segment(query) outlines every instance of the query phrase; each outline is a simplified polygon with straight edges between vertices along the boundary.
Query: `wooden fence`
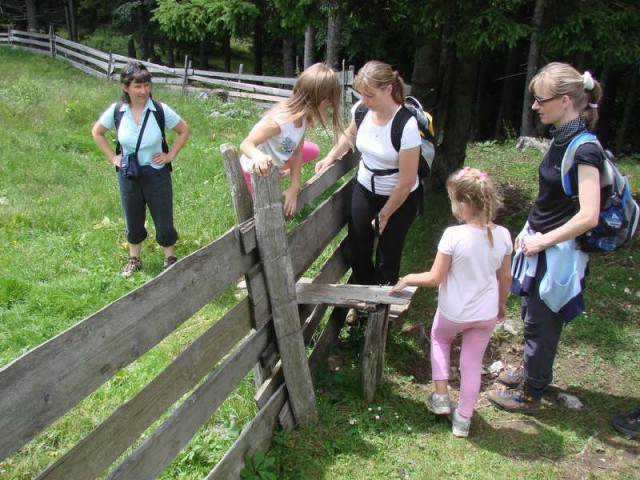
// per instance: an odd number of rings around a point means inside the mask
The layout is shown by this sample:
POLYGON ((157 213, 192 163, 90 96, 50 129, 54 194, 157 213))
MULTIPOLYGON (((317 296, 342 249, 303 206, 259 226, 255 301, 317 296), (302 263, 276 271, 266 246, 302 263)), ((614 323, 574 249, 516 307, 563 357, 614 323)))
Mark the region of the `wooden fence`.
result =
MULTIPOLYGON (((183 87, 194 86, 223 89, 232 97, 247 97, 262 101, 276 102, 291 95, 291 89, 297 79, 288 77, 264 76, 251 75, 240 73, 231 73, 194 69, 189 58, 185 56, 183 68, 173 68, 144 61, 141 61, 152 74, 154 83, 164 83, 183 87)), ((63 60, 86 73, 107 80, 119 81, 119 73, 126 63, 135 59, 112 53, 106 53, 60 37, 51 29, 49 34, 11 30, 6 33, 0 33, 0 45, 44 55, 63 60)), ((338 73, 345 88, 345 93, 350 92, 346 101, 350 104, 355 93, 351 87, 353 80, 353 67, 338 73)))
MULTIPOLYGON (((372 337, 381 345, 368 349, 383 355, 388 307, 376 308, 386 293, 370 291, 360 299, 353 295, 338 301, 312 300, 296 282, 336 238, 346 222, 352 182, 345 182, 287 235, 285 228, 277 171, 266 177, 253 176, 255 211, 239 168, 236 150, 228 144, 222 148, 238 224, 211 244, 189 255, 152 280, 0 369, 0 461, 34 438, 121 370, 167 337, 194 314, 245 276, 249 293, 189 346, 135 396, 117 408, 109 417, 35 478, 41 479, 90 480, 109 471, 107 479, 150 479, 159 476, 252 369, 262 371, 255 400, 260 410, 208 476, 208 480, 237 478, 246 457, 269 448, 277 423, 286 428, 317 421, 312 375, 333 346, 344 323, 345 307, 357 304, 371 310, 372 337), (334 309, 307 359, 306 349, 328 307, 327 302, 344 307, 334 309), (165 413, 167 418, 148 436, 142 434, 165 413), (119 464, 115 462, 131 447, 135 447, 119 464), (212 374, 210 369, 224 359, 212 374), (372 321, 379 316, 383 323, 372 321)), ((356 165, 358 157, 353 153, 307 183, 299 194, 298 211, 318 197, 356 165)), ((335 284, 348 270, 345 245, 342 241, 321 268, 311 284, 335 284)), ((371 371, 373 390, 381 378, 381 355, 365 356, 365 372, 371 371)))

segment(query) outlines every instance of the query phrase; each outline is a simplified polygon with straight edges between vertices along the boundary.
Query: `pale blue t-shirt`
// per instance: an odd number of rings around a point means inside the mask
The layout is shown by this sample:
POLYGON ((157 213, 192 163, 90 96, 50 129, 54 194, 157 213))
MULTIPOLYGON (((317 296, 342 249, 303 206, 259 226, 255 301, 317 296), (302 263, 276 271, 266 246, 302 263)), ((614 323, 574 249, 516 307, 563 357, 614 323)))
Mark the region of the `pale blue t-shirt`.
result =
MULTIPOLYGON (((123 113, 117 135, 121 146, 123 155, 134 153, 137 142, 141 126, 147 109, 151 110, 141 141, 140 147, 138 151, 138 161, 141 166, 151 165, 153 168, 160 169, 164 167, 164 164, 157 165, 152 163, 152 159, 154 154, 162 152, 162 133, 158 125, 152 112, 156 110, 151 98, 149 98, 140 117, 140 125, 136 124, 132 117, 129 104, 123 103, 121 109, 123 113)), ((165 121, 165 130, 172 129, 180 122, 181 118, 169 107, 161 102, 164 111, 165 121)), ((109 129, 115 129, 114 110, 116 103, 114 103, 104 111, 99 120, 100 124, 109 129)))

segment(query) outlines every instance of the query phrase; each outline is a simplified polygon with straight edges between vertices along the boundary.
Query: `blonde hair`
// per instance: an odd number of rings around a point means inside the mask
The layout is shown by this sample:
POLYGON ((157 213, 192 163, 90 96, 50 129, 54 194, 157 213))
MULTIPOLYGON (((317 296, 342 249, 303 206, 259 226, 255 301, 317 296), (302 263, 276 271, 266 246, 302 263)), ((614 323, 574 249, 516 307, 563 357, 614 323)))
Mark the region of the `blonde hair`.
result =
POLYGON ((382 89, 392 84, 392 99, 399 105, 404 105, 406 87, 404 82, 397 71, 393 71, 389 64, 379 61, 373 60, 366 63, 358 72, 354 80, 354 87, 358 92, 367 94, 376 89, 382 89))
POLYGON ((550 94, 554 97, 560 97, 566 95, 572 99, 575 107, 587 123, 589 129, 593 130, 597 124, 598 118, 598 105, 602 97, 602 90, 601 86, 591 75, 587 70, 583 75, 570 65, 558 62, 553 62, 542 68, 532 79, 529 85, 529 90, 533 95, 537 88, 538 84, 543 84, 548 87, 550 94))
POLYGON ((327 131, 326 119, 320 109, 320 104, 325 100, 329 100, 332 110, 332 126, 334 142, 336 142, 344 130, 341 119, 342 97, 342 87, 339 79, 335 71, 323 63, 316 63, 303 71, 294 84, 291 97, 271 108, 265 115, 276 113, 281 113, 289 120, 294 122, 302 118, 319 121, 323 127, 327 131))
POLYGON ((474 218, 485 221, 488 236, 491 247, 493 248, 493 237, 490 224, 495 219, 496 215, 503 205, 503 201, 502 196, 487 173, 474 168, 466 167, 458 170, 449 176, 446 183, 446 187, 452 202, 461 203, 465 203, 470 209, 474 218))

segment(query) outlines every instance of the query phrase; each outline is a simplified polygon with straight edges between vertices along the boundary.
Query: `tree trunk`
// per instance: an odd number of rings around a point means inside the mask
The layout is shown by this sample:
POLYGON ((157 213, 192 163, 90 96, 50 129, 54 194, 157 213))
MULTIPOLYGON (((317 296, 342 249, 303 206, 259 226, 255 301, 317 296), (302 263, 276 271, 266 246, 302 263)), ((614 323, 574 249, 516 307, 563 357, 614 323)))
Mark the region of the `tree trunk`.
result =
POLYGON ((338 69, 340 68, 340 47, 339 43, 340 35, 340 21, 338 9, 332 9, 328 16, 327 31, 326 62, 330 67, 338 69))
POLYGON ((231 72, 231 36, 229 32, 225 32, 222 39, 222 51, 224 63, 224 72, 231 72))
POLYGON ((168 38, 167 45, 167 63, 169 67, 174 68, 175 66, 174 48, 174 44, 172 40, 168 38))
POLYGON ((439 57, 438 45, 436 40, 429 39, 426 37, 418 37, 416 42, 417 46, 414 56, 414 66, 411 81, 411 95, 419 99, 425 108, 430 111, 435 107, 437 99, 436 93, 438 84, 439 70, 439 57))
POLYGON ((128 52, 127 56, 134 59, 137 58, 134 36, 133 35, 133 34, 129 36, 128 45, 128 52))
POLYGON ((442 74, 438 84, 438 90, 436 94, 438 99, 438 103, 434 110, 436 118, 434 120, 436 146, 442 141, 445 125, 447 121, 449 105, 449 98, 455 69, 456 61, 455 49, 447 39, 446 34, 443 34, 443 39, 441 47, 441 62, 444 66, 442 74))
POLYGON ((199 42, 199 65, 201 69, 208 69, 208 53, 207 44, 206 40, 203 40, 199 42))
MULTIPOLYGON (((262 75, 263 71, 263 28, 262 19, 259 15, 254 24, 254 40, 253 44, 254 52, 254 74, 258 75, 262 75)), ((265 11, 264 0, 257 0, 256 5, 261 13, 265 11)))
POLYGON ((626 92, 623 111, 619 126, 617 130, 615 142, 615 152, 618 154, 625 152, 625 146, 624 142, 626 137, 626 133, 629 123, 633 107, 635 92, 638 87, 638 81, 640 66, 640 64, 636 64, 633 69, 633 73, 626 92))
POLYGON ((597 129, 599 139, 605 143, 612 144, 615 138, 615 132, 614 128, 615 124, 615 102, 617 95, 619 72, 606 65, 601 76, 598 80, 603 86, 603 97, 598 108, 599 116, 598 128, 597 129))
POLYGON ((26 0, 26 10, 27 30, 33 32, 37 31, 37 27, 36 4, 36 0, 26 0))
POLYGON ((533 101, 533 97, 528 89, 529 84, 538 69, 538 63, 540 55, 540 47, 538 41, 539 30, 542 24, 544 13, 544 4, 545 0, 536 0, 532 22, 533 31, 530 44, 527 67, 527 74, 525 82, 524 97, 523 104, 522 119, 520 131, 520 136, 535 136, 536 132, 533 120, 533 112, 531 108, 533 101))
POLYGON ((506 137, 513 128, 511 122, 512 106, 514 102, 514 97, 516 90, 517 80, 515 76, 519 66, 520 50, 516 45, 509 52, 502 81, 502 86, 500 103, 495 125, 493 139, 500 140, 506 137))
POLYGON ((486 91, 486 78, 487 64, 486 57, 481 57, 479 69, 477 76, 478 79, 475 91, 475 98, 474 107, 472 113, 472 125, 470 131, 469 141, 474 142, 478 139, 478 130, 480 126, 481 117, 480 114, 485 97, 486 91))
POLYGON ((464 164, 467 143, 469 139, 473 116, 472 112, 475 96, 475 90, 478 73, 478 63, 477 56, 469 54, 464 56, 458 55, 454 62, 453 76, 447 109, 451 113, 446 116, 443 140, 436 152, 432 180, 436 186, 444 185, 449 174, 464 164))
POLYGON ((289 35, 285 35, 283 39, 283 73, 285 77, 291 77, 295 76, 294 71, 294 64, 293 60, 294 52, 294 43, 293 38, 289 35))
POLYGON ((310 66, 314 63, 315 43, 316 30, 314 26, 308 23, 305 33, 304 54, 304 70, 310 66))
POLYGON ((138 28, 140 41, 139 41, 140 55, 141 59, 146 61, 150 59, 150 54, 148 34, 148 17, 145 9, 141 7, 137 9, 138 28))
POLYGON ((67 29, 69 33, 70 39, 75 42, 79 41, 78 40, 77 31, 77 22, 76 7, 75 0, 65 0, 65 15, 67 23, 67 29))

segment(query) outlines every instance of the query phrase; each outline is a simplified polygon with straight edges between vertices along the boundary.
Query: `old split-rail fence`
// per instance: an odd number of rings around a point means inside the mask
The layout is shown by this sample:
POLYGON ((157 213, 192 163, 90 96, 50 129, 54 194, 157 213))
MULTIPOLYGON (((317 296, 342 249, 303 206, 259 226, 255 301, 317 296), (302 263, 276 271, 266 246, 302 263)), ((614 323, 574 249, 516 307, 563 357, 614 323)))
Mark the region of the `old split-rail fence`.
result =
POLYGON ((337 341, 348 307, 358 307, 369 312, 362 358, 362 382, 365 399, 372 400, 382 377, 389 308, 393 304, 408 304, 411 296, 388 296, 388 287, 336 285, 349 272, 346 244, 340 233, 347 221, 352 181, 344 177, 357 165, 358 155, 352 153, 306 183, 299 194, 298 211, 337 183, 342 183, 289 233, 285 227, 279 181, 274 168, 266 178, 253 174, 254 195, 251 199, 240 168, 236 148, 226 143, 221 149, 238 223, 214 242, 185 257, 160 275, 0 369, 0 462, 66 415, 74 415, 73 407, 156 346, 190 318, 244 277, 248 293, 202 334, 193 340, 165 369, 38 475, 36 479, 91 480, 103 475, 110 479, 142 480, 158 478, 243 380, 253 371, 258 412, 244 427, 239 436, 205 478, 209 479, 237 479, 247 457, 269 449, 275 428, 289 429, 318 421, 313 377, 337 341), (329 246, 334 249, 310 281, 299 281, 329 246))
MULTIPOLYGON (((154 83, 163 83, 174 86, 180 86, 185 89, 191 86, 220 89, 226 95, 233 97, 245 97, 264 102, 276 102, 291 95, 291 90, 296 79, 291 77, 263 76, 238 73, 217 72, 192 68, 190 59, 186 56, 183 68, 173 68, 141 60, 152 75, 154 83)), ((126 63, 134 59, 114 53, 105 53, 95 49, 57 36, 51 28, 49 34, 11 30, 7 32, 0 32, 0 46, 4 45, 34 53, 41 54, 64 60, 84 72, 103 79, 118 81, 120 72, 126 63)), ((353 66, 338 73, 344 87, 346 105, 350 105, 358 95, 352 88, 354 72, 353 66)))

